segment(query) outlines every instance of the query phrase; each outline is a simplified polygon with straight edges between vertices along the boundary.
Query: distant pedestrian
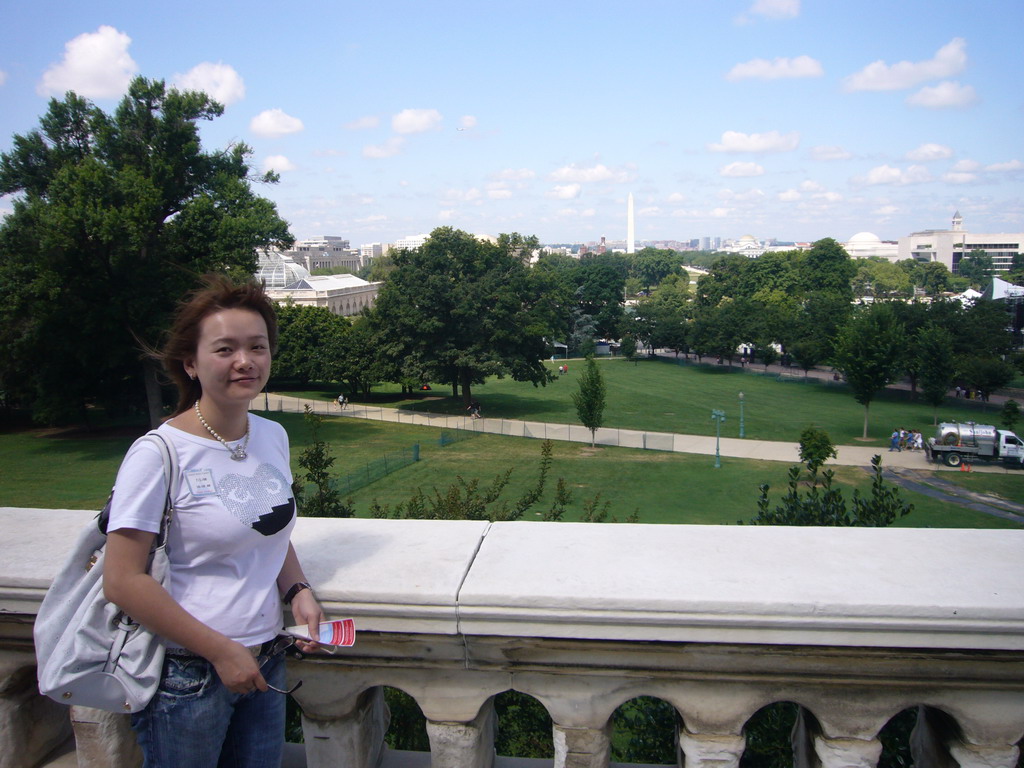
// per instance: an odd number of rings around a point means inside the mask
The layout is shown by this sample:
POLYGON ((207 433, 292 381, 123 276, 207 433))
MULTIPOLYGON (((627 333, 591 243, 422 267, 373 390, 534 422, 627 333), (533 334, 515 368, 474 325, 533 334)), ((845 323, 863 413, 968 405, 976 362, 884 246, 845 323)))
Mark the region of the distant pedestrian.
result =
POLYGON ((467 409, 469 411, 471 419, 477 419, 481 418, 481 405, 477 400, 473 399, 467 409))
POLYGON ((892 433, 890 439, 890 445, 889 452, 900 451, 899 445, 900 435, 900 431, 897 427, 892 433))
POLYGON ((337 397, 337 401, 339 410, 344 410, 344 409, 348 403, 346 396, 342 393, 337 397))

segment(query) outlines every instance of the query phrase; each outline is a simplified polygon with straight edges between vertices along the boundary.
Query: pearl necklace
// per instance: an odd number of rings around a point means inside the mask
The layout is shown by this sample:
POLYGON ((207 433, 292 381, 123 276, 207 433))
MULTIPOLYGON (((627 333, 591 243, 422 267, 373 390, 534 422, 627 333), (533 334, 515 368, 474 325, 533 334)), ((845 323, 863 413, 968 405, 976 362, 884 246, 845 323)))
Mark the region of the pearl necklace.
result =
POLYGON ((246 430, 244 438, 241 444, 233 448, 208 424, 201 413, 198 400, 194 404, 194 409, 200 422, 205 429, 230 452, 230 459, 237 461, 244 461, 247 457, 246 447, 249 441, 250 433, 248 416, 246 420, 246 430))

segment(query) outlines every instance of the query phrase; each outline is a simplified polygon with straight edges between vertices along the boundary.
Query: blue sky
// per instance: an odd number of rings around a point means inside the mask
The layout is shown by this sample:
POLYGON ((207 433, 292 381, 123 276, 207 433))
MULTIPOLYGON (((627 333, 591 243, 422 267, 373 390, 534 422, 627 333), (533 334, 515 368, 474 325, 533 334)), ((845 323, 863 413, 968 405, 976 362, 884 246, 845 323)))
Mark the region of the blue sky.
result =
MULTIPOLYGON (((889 240, 926 228, 944 228, 958 208, 971 232, 1024 232, 1024 93, 1019 35, 1024 18, 1021 0, 883 0, 688 0, 618 3, 566 0, 503 2, 203 2, 147 3, 119 0, 73 3, 39 0, 7 3, 0 33, 0 150, 9 150, 12 136, 35 128, 49 98, 73 89, 110 111, 135 74, 209 91, 227 105, 225 115, 202 129, 208 150, 241 141, 252 146, 254 167, 278 169, 282 183, 260 190, 275 201, 297 237, 334 234, 358 243, 387 242, 448 224, 480 235, 517 231, 551 243, 625 238, 627 194, 634 193, 637 240, 754 236, 803 241, 869 231, 889 240)), ((0 213, 10 210, 11 200, 0 198, 0 213)))

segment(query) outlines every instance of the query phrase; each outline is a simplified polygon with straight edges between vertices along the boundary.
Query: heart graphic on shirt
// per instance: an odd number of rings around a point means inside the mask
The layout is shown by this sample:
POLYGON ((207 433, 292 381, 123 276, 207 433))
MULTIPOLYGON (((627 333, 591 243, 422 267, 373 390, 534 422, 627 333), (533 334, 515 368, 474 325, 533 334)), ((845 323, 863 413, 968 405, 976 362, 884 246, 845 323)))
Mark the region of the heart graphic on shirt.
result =
POLYGON ((226 508, 243 524, 266 536, 272 535, 282 530, 292 519, 295 507, 288 482, 279 469, 269 464, 261 464, 252 477, 235 474, 223 476, 218 484, 218 493, 226 508))

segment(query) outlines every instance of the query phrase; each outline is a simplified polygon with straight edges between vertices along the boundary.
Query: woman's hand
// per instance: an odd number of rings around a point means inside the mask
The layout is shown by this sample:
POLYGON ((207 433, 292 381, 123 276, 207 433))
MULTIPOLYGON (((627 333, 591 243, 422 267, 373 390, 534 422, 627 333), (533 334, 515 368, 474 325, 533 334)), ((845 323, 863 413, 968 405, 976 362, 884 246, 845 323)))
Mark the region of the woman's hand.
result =
POLYGON ((311 589, 303 589, 292 598, 291 605, 291 612, 297 624, 307 626, 311 641, 296 639, 296 646, 303 652, 314 652, 321 646, 316 640, 319 636, 319 624, 326 620, 322 610, 311 589))
POLYGON ((213 655, 209 659, 223 684, 231 693, 242 694, 268 690, 267 684, 261 673, 256 659, 246 647, 234 641, 225 639, 222 652, 213 655))

